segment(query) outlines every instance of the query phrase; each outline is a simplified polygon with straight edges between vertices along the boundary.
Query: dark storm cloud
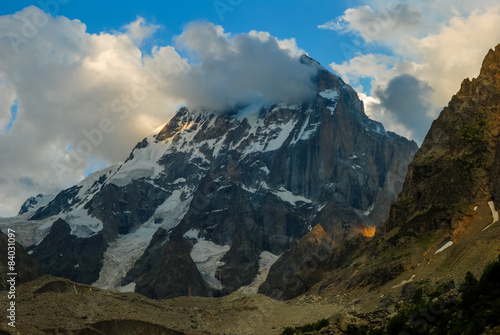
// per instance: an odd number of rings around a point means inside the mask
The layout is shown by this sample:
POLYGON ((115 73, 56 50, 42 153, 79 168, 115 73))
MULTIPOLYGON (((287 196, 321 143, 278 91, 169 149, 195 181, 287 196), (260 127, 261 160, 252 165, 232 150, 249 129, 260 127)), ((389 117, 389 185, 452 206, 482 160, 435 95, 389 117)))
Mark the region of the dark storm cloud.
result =
POLYGON ((392 78, 385 89, 379 88, 375 90, 375 97, 380 100, 380 104, 375 107, 384 109, 396 122, 401 124, 411 131, 414 139, 421 143, 425 136, 433 119, 427 115, 431 107, 430 99, 431 99, 432 88, 424 82, 420 81, 416 77, 406 74, 392 78))

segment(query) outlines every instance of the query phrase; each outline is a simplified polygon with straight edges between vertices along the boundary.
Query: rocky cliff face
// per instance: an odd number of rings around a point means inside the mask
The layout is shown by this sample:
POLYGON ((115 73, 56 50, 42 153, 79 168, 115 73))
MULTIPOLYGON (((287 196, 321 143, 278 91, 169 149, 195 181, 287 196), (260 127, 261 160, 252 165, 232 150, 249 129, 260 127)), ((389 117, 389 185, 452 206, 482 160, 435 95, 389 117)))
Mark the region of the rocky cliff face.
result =
POLYGON ((21 214, 18 224, 26 233, 23 243, 48 273, 103 287, 135 291, 154 298, 174 297, 184 295, 222 295, 248 286, 257 288, 265 278, 261 275, 280 254, 285 259, 294 242, 304 236, 318 235, 327 240, 324 253, 337 243, 363 232, 369 236, 387 216, 389 206, 401 189, 407 167, 417 148, 415 143, 385 130, 381 124, 367 118, 355 91, 312 59, 304 56, 300 62, 316 69, 317 96, 313 101, 298 105, 283 103, 270 105, 260 101, 227 112, 197 111, 181 108, 163 129, 139 142, 126 161, 90 175, 79 184, 60 193, 48 204, 31 213, 21 214))
POLYGON ((495 50, 490 50, 483 62, 480 74, 477 79, 465 79, 462 84, 460 90, 452 99, 432 125, 421 147, 410 166, 403 190, 397 202, 392 207, 386 231, 401 226, 404 234, 413 231, 417 233, 441 229, 452 232, 458 228, 458 224, 467 208, 492 201, 492 212, 500 206, 499 168, 500 156, 499 136, 500 116, 499 112, 500 102, 500 48, 498 45, 495 50))
POLYGON ((18 284, 30 281, 43 275, 43 271, 34 259, 30 257, 19 243, 14 242, 15 238, 11 238, 9 242, 9 236, 0 231, 0 252, 4 256, 0 258, 0 291, 10 290, 10 284, 6 281, 12 277, 6 274, 9 273, 17 273, 16 278, 16 283, 18 284), (8 248, 13 246, 15 247, 15 253, 13 254, 14 258, 9 258, 9 251, 13 250, 8 248), (12 264, 8 263, 14 260, 14 270, 11 269, 12 264))
MULTIPOLYGON (((498 208, 500 204, 499 179, 500 147, 499 143, 500 111, 500 45, 489 51, 485 58, 478 78, 464 80, 458 92, 433 123, 422 145, 411 162, 403 188, 398 198, 391 206, 389 218, 377 231, 372 241, 356 243, 354 239, 341 244, 325 257, 316 258, 315 272, 311 271, 301 276, 299 271, 308 267, 303 263, 294 274, 300 294, 316 283, 326 292, 345 289, 349 291, 368 287, 393 292, 408 289, 411 282, 438 286, 451 280, 461 282, 468 271, 478 275, 487 264, 497 259, 500 249, 500 230, 498 208)), ((287 282, 273 275, 273 267, 268 278, 285 298, 297 295, 287 282)))

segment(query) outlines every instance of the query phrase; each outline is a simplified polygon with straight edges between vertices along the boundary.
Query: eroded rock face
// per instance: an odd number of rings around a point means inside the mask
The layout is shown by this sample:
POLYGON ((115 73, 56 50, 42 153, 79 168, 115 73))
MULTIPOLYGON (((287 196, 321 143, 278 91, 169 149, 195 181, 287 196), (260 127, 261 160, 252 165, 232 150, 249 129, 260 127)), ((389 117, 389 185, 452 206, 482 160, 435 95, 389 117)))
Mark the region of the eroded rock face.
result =
POLYGON ((226 294, 252 283, 259 272, 263 253, 269 252, 289 260, 285 267, 300 261, 294 242, 307 234, 319 223, 328 243, 303 254, 324 254, 334 245, 367 229, 372 230, 387 218, 388 207, 401 189, 407 167, 417 148, 415 143, 385 130, 381 124, 368 118, 355 91, 312 59, 303 56, 301 62, 316 69, 317 94, 314 100, 298 105, 283 103, 271 105, 261 101, 223 113, 214 111, 192 111, 182 107, 163 129, 139 142, 125 162, 92 174, 79 184, 58 194, 48 205, 38 209, 27 224, 35 226, 35 233, 45 238, 39 245, 33 238, 34 255, 48 273, 86 283, 95 282, 102 287, 118 288, 124 285, 150 297, 161 298, 188 295, 208 296, 226 294), (82 255, 93 261, 83 263, 82 255))
MULTIPOLYGON (((415 275, 423 281, 428 280, 435 283, 453 277, 460 278, 479 264, 486 265, 488 261, 497 257, 498 249, 497 230, 490 225, 497 224, 499 200, 500 155, 499 140, 500 114, 500 45, 486 55, 479 78, 463 81, 461 88, 433 123, 421 147, 410 164, 403 188, 397 200, 391 205, 389 219, 380 226, 372 240, 367 242, 348 239, 338 244, 326 258, 318 256, 317 266, 322 288, 330 287, 351 290, 367 287, 380 287, 398 278, 403 278, 394 288, 412 281, 415 275), (450 262, 455 262, 453 267, 447 267, 450 262)), ((295 295, 278 275, 279 271, 284 271, 287 259, 283 256, 271 269, 267 282, 261 286, 261 291, 266 293, 273 289, 286 299, 295 295)), ((300 278, 298 286, 303 290, 310 288, 311 276, 300 277, 300 270, 294 272, 294 278, 300 278)))
POLYGON ((452 99, 432 125, 421 147, 410 166, 403 190, 397 202, 392 205, 390 217, 386 226, 386 231, 401 226, 404 234, 408 234, 412 231, 418 233, 440 229, 450 231, 456 218, 460 216, 460 207, 493 200, 497 209, 500 205, 499 176, 500 149, 498 142, 500 120, 499 116, 500 98, 500 46, 490 51, 484 60, 480 75, 475 80, 464 79, 460 90, 452 99))
POLYGON ((15 245, 15 255, 14 259, 15 265, 14 271, 10 269, 9 264, 10 259, 8 257, 9 239, 7 235, 0 231, 0 252, 2 256, 0 259, 0 292, 10 288, 7 281, 11 277, 6 274, 14 272, 17 273, 16 282, 18 284, 33 280, 43 275, 43 271, 34 259, 29 255, 26 252, 20 244, 16 242, 15 245))
POLYGON ((50 232, 47 236, 34 251, 32 255, 34 259, 38 262, 44 271, 53 275, 66 278, 75 281, 86 284, 90 284, 96 281, 100 270, 102 266, 102 260, 103 254, 106 249, 106 241, 104 240, 102 232, 87 238, 80 238, 70 234, 71 229, 67 222, 59 218, 52 226, 50 232))

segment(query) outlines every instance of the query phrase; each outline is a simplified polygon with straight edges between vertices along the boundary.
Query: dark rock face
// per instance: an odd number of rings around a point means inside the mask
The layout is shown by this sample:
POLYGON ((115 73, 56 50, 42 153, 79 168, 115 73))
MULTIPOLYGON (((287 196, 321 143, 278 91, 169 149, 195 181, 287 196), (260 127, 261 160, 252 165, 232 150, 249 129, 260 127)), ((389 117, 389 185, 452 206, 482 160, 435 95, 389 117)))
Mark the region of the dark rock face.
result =
POLYGON ((87 238, 79 238, 70 234, 71 230, 70 226, 62 219, 58 219, 52 226, 50 232, 47 236, 34 251, 32 255, 35 260, 37 260, 46 273, 56 276, 67 278, 74 281, 86 284, 90 284, 94 282, 98 279, 102 261, 103 254, 106 249, 106 243, 101 232, 87 238))
POLYGON ((264 294, 274 299, 287 300, 295 297, 306 292, 310 287, 321 279, 321 263, 323 259, 329 255, 333 247, 333 243, 321 225, 317 225, 312 231, 301 239, 294 242, 290 250, 283 254, 273 266, 265 282, 259 288, 259 293, 264 294))
POLYGON ((8 255, 9 240, 7 235, 0 231, 0 252, 2 256, 0 259, 0 291, 3 291, 9 288, 6 280, 10 278, 6 274, 13 272, 17 273, 16 282, 18 284, 30 281, 43 275, 43 271, 37 263, 31 256, 27 254, 23 247, 19 243, 15 243, 15 271, 10 270, 8 262, 9 262, 8 255))
POLYGON ((471 80, 467 79, 463 81, 460 91, 455 95, 433 123, 421 147, 410 166, 403 190, 397 202, 392 205, 390 217, 385 228, 387 231, 401 226, 403 236, 412 232, 423 233, 440 229, 450 231, 456 219, 461 215, 458 209, 462 206, 492 200, 497 208, 500 206, 499 177, 500 148, 498 138, 499 134, 500 78, 500 49, 498 45, 495 50, 490 50, 484 61, 479 77, 471 80))
POLYGON ((106 184, 100 190, 84 207, 92 215, 106 223, 103 230, 105 235, 111 238, 120 234, 127 234, 131 231, 135 230, 139 225, 147 221, 154 213, 157 207, 161 205, 166 198, 166 192, 161 189, 146 182, 135 181, 123 187, 119 187, 113 184, 106 184))
POLYGON ((208 296, 209 291, 193 261, 190 256, 192 244, 180 236, 176 236, 165 230, 160 228, 155 234, 148 248, 132 270, 127 275, 123 280, 124 286, 134 279, 136 283, 136 292, 152 298, 169 298, 181 296, 208 296))
MULTIPOLYGON (((284 256, 271 270, 265 291, 268 295, 276 287, 290 287, 279 271, 294 275, 297 269, 303 268, 300 258, 323 257, 338 243, 367 230, 371 232, 387 217, 388 207, 401 189, 407 167, 417 148, 415 143, 385 130, 381 124, 371 120, 364 114, 363 105, 354 90, 310 58, 303 56, 301 62, 316 69, 317 96, 314 101, 298 105, 284 103, 272 105, 257 101, 245 107, 220 113, 181 108, 160 132, 141 141, 123 164, 110 167, 91 175, 79 184, 61 193, 51 202, 38 210, 30 219, 42 225, 56 221, 42 243, 34 247, 34 253, 47 272, 81 282, 106 281, 102 276, 110 276, 111 288, 135 283, 135 291, 154 298, 194 295, 206 296, 227 294, 255 281, 264 252, 284 256), (323 228, 325 244, 302 240, 298 244, 294 242, 308 234, 317 224, 323 228), (95 263, 83 266, 80 254, 88 255, 95 263)), ((285 289, 283 299, 297 294, 314 280, 297 290, 285 289)))
POLYGON ((38 197, 31 197, 26 200, 21 207, 19 213, 18 211, 18 215, 26 213, 31 209, 35 207, 38 203, 38 198, 42 197, 42 195, 40 194, 36 196, 38 197))
POLYGON ((279 300, 289 300, 307 292, 312 286, 322 280, 325 272, 337 269, 344 264, 348 264, 350 259, 355 255, 366 242, 366 238, 361 235, 357 235, 351 238, 345 238, 341 244, 336 244, 319 223, 311 232, 302 238, 294 242, 290 250, 283 254, 272 267, 266 280, 259 288, 258 292, 279 300))
POLYGON ((75 198, 79 191, 80 187, 74 186, 70 188, 62 191, 46 206, 39 208, 35 213, 29 220, 41 220, 57 214, 61 212, 70 210, 71 206, 71 200, 75 198))
MULTIPOLYGON (((481 225, 489 221, 491 217, 495 223, 495 212, 500 204, 499 197, 500 147, 499 143, 500 115, 500 44, 494 50, 490 50, 483 62, 480 74, 476 79, 464 80, 460 89, 433 123, 421 147, 408 167, 408 173, 399 197, 391 206, 388 220, 379 228, 372 241, 356 243, 356 238, 341 242, 327 257, 321 258, 318 263, 320 281, 324 280, 322 287, 341 287, 348 289, 370 286, 375 287, 383 285, 405 273, 414 273, 415 269, 422 260, 431 263, 438 258, 429 258, 448 242, 452 242, 459 256, 453 255, 443 259, 448 261, 456 257, 457 263, 463 262, 463 268, 452 271, 467 271, 471 263, 480 263, 491 257, 492 249, 485 246, 496 238, 487 231, 481 231, 481 225), (490 207, 491 213, 477 213, 476 206, 490 207), (465 245, 471 245, 471 249, 459 250, 465 245), (432 241, 432 250, 425 240, 432 241)), ((288 282, 277 275, 285 269, 285 254, 274 265, 269 274, 268 279, 259 289, 267 295, 273 288, 284 300, 295 295, 288 287, 288 282)), ((433 281, 439 279, 446 280, 440 270, 435 270, 427 279, 433 281)), ((415 288, 411 285, 403 287, 402 297, 407 300, 415 288)), ((308 286, 307 276, 298 286, 308 286)), ((295 271, 295 278, 301 272, 295 271)))

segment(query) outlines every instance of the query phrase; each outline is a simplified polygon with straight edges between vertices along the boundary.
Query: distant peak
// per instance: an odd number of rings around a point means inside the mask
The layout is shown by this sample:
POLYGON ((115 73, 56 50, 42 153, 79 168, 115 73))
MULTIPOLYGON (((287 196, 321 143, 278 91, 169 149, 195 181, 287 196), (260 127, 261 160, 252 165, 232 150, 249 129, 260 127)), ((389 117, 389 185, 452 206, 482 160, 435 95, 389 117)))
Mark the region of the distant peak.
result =
POLYGON ((310 57, 305 54, 303 54, 299 59, 300 63, 316 68, 319 70, 323 70, 327 71, 327 69, 322 66, 319 62, 314 59, 310 57))
POLYGON ((493 49, 490 49, 488 53, 483 61, 481 71, 481 75, 496 74, 500 72, 500 44, 493 49))

